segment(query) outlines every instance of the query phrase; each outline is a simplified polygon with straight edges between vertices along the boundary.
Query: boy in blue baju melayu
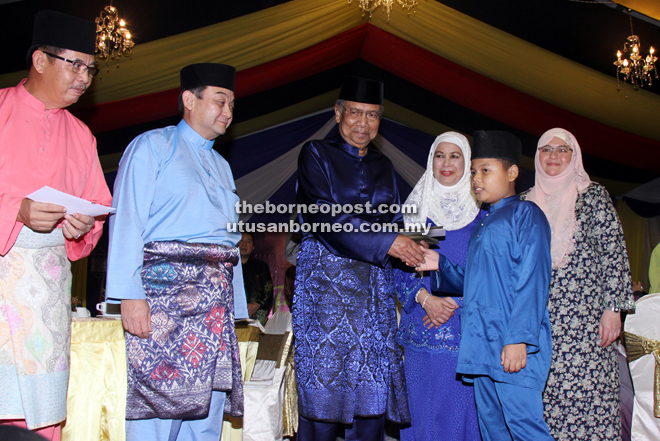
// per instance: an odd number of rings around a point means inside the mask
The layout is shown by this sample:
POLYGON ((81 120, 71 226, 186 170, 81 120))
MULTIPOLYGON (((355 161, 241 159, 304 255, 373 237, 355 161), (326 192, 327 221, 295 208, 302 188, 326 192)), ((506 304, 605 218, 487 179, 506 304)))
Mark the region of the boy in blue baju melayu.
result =
POLYGON ((473 189, 479 201, 490 204, 487 215, 471 234, 465 268, 454 264, 440 254, 426 250, 426 261, 418 270, 438 270, 430 275, 432 292, 464 295, 464 305, 461 317, 461 339, 457 371, 466 381, 474 381, 478 420, 483 440, 553 440, 543 417, 542 391, 548 376, 551 358, 551 336, 547 305, 551 272, 550 229, 544 213, 535 204, 520 200, 515 194, 515 181, 518 176, 521 153, 521 141, 510 133, 499 131, 477 131, 474 135, 471 169, 473 189))

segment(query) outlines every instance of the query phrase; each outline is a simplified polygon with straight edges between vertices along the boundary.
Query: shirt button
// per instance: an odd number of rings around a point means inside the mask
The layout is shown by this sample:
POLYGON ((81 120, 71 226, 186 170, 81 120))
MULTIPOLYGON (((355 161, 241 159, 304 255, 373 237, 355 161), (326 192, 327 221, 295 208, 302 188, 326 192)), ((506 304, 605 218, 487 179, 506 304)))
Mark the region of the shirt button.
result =
POLYGON ((482 223, 481 226, 484 226, 484 223, 482 223))

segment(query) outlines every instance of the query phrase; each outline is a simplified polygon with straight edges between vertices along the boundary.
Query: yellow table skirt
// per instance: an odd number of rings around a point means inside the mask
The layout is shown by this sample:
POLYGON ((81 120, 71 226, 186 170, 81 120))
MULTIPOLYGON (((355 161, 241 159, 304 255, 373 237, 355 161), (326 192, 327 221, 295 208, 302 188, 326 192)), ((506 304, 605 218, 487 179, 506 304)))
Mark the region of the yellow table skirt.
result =
MULTIPOLYGON (((62 426, 62 441, 125 441, 125 412, 127 383, 126 370, 126 354, 124 334, 121 320, 82 318, 74 318, 72 322, 70 372, 67 401, 67 419, 62 426)), ((237 327, 243 377, 249 379, 254 368, 258 347, 259 329, 252 327, 237 327)), ((231 418, 226 415, 223 430, 223 440, 232 441, 242 441, 242 418, 231 418)))
POLYGON ((81 318, 74 318, 72 324, 70 373, 67 400, 67 418, 62 427, 61 441, 125 441, 125 413, 127 384, 126 369, 126 354, 124 334, 121 320, 81 318))

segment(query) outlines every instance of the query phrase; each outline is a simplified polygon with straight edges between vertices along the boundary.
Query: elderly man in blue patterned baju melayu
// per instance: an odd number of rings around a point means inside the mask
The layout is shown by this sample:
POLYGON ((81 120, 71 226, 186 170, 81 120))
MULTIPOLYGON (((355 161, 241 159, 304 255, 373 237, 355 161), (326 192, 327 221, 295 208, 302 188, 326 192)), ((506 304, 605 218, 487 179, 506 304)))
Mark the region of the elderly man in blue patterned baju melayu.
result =
POLYGON ((114 189, 113 205, 118 211, 110 222, 107 298, 121 300, 121 312, 126 335, 128 378, 126 417, 127 441, 153 441, 219 441, 224 411, 239 417, 243 411, 242 379, 234 319, 248 316, 237 244, 242 234, 228 232, 228 224, 239 221, 234 206, 239 200, 228 163, 213 148, 215 138, 225 133, 233 115, 235 68, 221 64, 203 63, 182 68, 179 107, 184 119, 177 125, 150 131, 138 136, 127 148, 120 163, 114 189))
POLYGON ((397 323, 390 257, 398 258, 412 266, 424 259, 415 242, 401 234, 377 232, 370 226, 399 220, 393 212, 381 213, 375 208, 382 204, 398 206, 400 201, 391 161, 374 149, 371 142, 378 132, 383 105, 383 83, 354 77, 346 77, 335 110, 338 132, 333 139, 309 141, 302 149, 299 159, 297 198, 300 205, 352 204, 357 210, 335 214, 325 210, 309 210, 301 215, 303 223, 342 224, 343 232, 323 233, 319 231, 305 234, 298 255, 293 311, 296 375, 299 397, 299 441, 334 441, 337 435, 344 435, 346 440, 378 441, 384 439, 384 418, 401 423, 410 421, 400 345, 395 342, 397 323), (359 232, 346 232, 349 224, 359 232), (365 212, 370 203, 374 212, 365 212))

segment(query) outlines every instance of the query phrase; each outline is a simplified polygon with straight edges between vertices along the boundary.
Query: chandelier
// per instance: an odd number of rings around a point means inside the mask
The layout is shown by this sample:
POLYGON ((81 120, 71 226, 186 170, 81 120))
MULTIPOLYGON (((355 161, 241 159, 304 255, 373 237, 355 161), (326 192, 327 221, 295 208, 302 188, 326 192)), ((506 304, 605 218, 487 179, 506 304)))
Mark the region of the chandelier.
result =
POLYGON ((641 43, 639 37, 635 35, 633 30, 631 10, 629 9, 629 14, 631 33, 624 45, 623 52, 617 50, 617 59, 614 63, 617 68, 617 90, 620 90, 619 77, 623 75, 624 83, 629 80, 635 90, 639 90, 639 87, 643 87, 645 81, 652 85, 653 72, 658 79, 657 69, 655 67, 655 62, 658 58, 654 55, 655 49, 651 46, 649 50, 649 54, 644 58, 640 53, 641 43), (621 57, 628 52, 630 52, 629 59, 621 57))
MULTIPOLYGON (((362 12, 363 18, 368 11, 369 15, 369 20, 372 16, 372 12, 382 5, 384 11, 387 15, 388 24, 389 22, 391 10, 395 0, 358 0, 358 5, 362 12)), ((411 9, 414 13, 418 2, 417 0, 396 0, 396 2, 410 14, 411 9)), ((348 0, 349 5, 353 0, 348 0)))
POLYGON ((99 16, 95 20, 97 26, 96 51, 96 58, 100 61, 106 61, 109 73, 109 68, 110 60, 117 60, 117 67, 119 67, 119 58, 123 56, 126 57, 131 57, 131 53, 134 43, 131 39, 131 35, 127 28, 124 20, 119 18, 118 13, 116 8, 112 6, 106 6, 99 16))

